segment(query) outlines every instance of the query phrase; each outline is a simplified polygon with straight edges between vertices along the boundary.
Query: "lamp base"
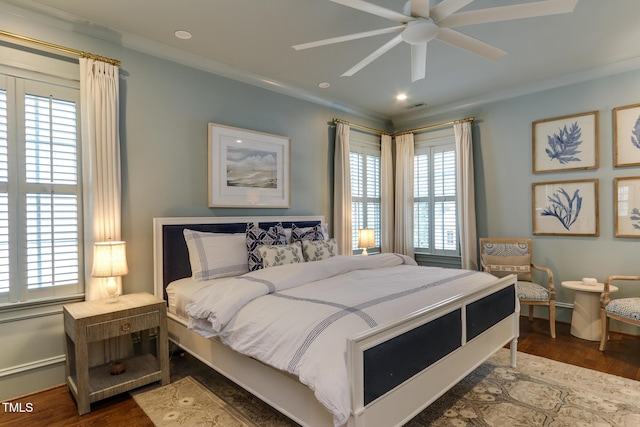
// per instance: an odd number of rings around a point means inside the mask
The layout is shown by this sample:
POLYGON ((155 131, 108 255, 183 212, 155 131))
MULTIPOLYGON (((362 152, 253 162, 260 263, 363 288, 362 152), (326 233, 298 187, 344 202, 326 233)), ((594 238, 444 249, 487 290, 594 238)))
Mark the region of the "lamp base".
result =
POLYGON ((109 295, 105 300, 106 303, 117 303, 119 295, 117 294, 113 295, 109 295))
POLYGON ((124 361, 114 361, 116 362, 111 362, 109 365, 109 371, 111 375, 118 375, 124 373, 126 370, 126 365, 124 361))
POLYGON ((363 248, 363 250, 361 254, 363 256, 368 256, 367 248, 363 248))

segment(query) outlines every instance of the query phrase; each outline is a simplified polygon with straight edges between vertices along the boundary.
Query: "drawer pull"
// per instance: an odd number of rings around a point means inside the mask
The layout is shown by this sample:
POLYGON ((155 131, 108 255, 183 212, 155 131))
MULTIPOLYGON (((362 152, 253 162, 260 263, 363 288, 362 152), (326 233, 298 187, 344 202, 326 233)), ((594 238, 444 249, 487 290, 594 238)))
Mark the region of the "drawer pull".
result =
POLYGON ((124 322, 123 324, 122 322, 121 328, 122 332, 129 332, 131 329, 131 323, 129 322, 124 322))

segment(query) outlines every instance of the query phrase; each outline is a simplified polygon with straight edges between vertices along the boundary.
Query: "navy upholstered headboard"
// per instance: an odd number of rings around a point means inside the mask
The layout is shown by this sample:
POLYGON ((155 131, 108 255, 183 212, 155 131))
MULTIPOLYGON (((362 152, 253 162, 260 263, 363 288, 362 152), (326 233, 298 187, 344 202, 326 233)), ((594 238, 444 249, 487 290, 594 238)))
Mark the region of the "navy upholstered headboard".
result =
POLYGON ((191 276, 191 270, 188 252, 183 233, 184 228, 199 231, 217 233, 240 233, 245 232, 247 223, 252 222, 263 228, 267 228, 281 222, 284 228, 291 228, 294 223, 299 227, 307 227, 316 225, 324 222, 324 216, 302 216, 298 217, 180 217, 154 218, 154 291, 157 296, 166 300, 165 287, 173 281, 191 276))

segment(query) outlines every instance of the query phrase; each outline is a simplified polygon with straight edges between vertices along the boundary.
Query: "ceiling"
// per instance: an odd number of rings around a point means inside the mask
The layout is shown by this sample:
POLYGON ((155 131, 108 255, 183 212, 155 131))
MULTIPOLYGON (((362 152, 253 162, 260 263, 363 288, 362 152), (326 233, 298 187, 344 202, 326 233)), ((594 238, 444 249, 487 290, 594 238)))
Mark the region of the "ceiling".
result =
MULTIPOLYGON (((481 101, 486 101, 640 67, 640 24, 640 0, 579 0, 574 13, 457 27, 457 30, 507 51, 507 55, 495 62, 435 40, 428 43, 426 78, 412 83, 410 73, 410 47, 403 42, 351 77, 340 77, 343 73, 395 35, 389 34, 299 51, 290 46, 307 42, 394 26, 395 22, 326 0, 82 0, 4 0, 8 3, 67 19, 80 31, 120 43, 124 46, 195 66, 243 81, 372 117, 390 119, 395 122, 481 101), (189 40, 180 40, 173 35, 176 30, 187 30, 194 36, 189 40), (404 101, 396 101, 395 95, 405 92, 409 97, 404 101), (322 82, 330 83, 325 90, 317 86, 322 82)), ((476 0, 460 11, 539 1, 535 0, 476 0)), ((406 0, 367 0, 372 3, 401 12, 406 0)), ((431 0, 432 7, 440 1, 431 0)))

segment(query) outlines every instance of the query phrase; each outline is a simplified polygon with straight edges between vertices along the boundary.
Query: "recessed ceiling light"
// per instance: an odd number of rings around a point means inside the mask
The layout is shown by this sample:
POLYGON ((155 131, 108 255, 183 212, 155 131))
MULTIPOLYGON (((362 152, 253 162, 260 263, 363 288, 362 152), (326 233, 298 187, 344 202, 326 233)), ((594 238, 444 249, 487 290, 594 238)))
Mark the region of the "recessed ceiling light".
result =
POLYGON ((192 34, 187 31, 182 30, 178 30, 174 33, 176 37, 180 39, 187 40, 191 38, 192 36, 192 34))
POLYGON ((406 94, 399 94, 396 96, 396 100, 401 101, 406 100, 408 98, 406 94))
POLYGON ((322 82, 318 84, 318 88, 319 87, 324 89, 330 87, 330 83, 326 82, 322 82))

